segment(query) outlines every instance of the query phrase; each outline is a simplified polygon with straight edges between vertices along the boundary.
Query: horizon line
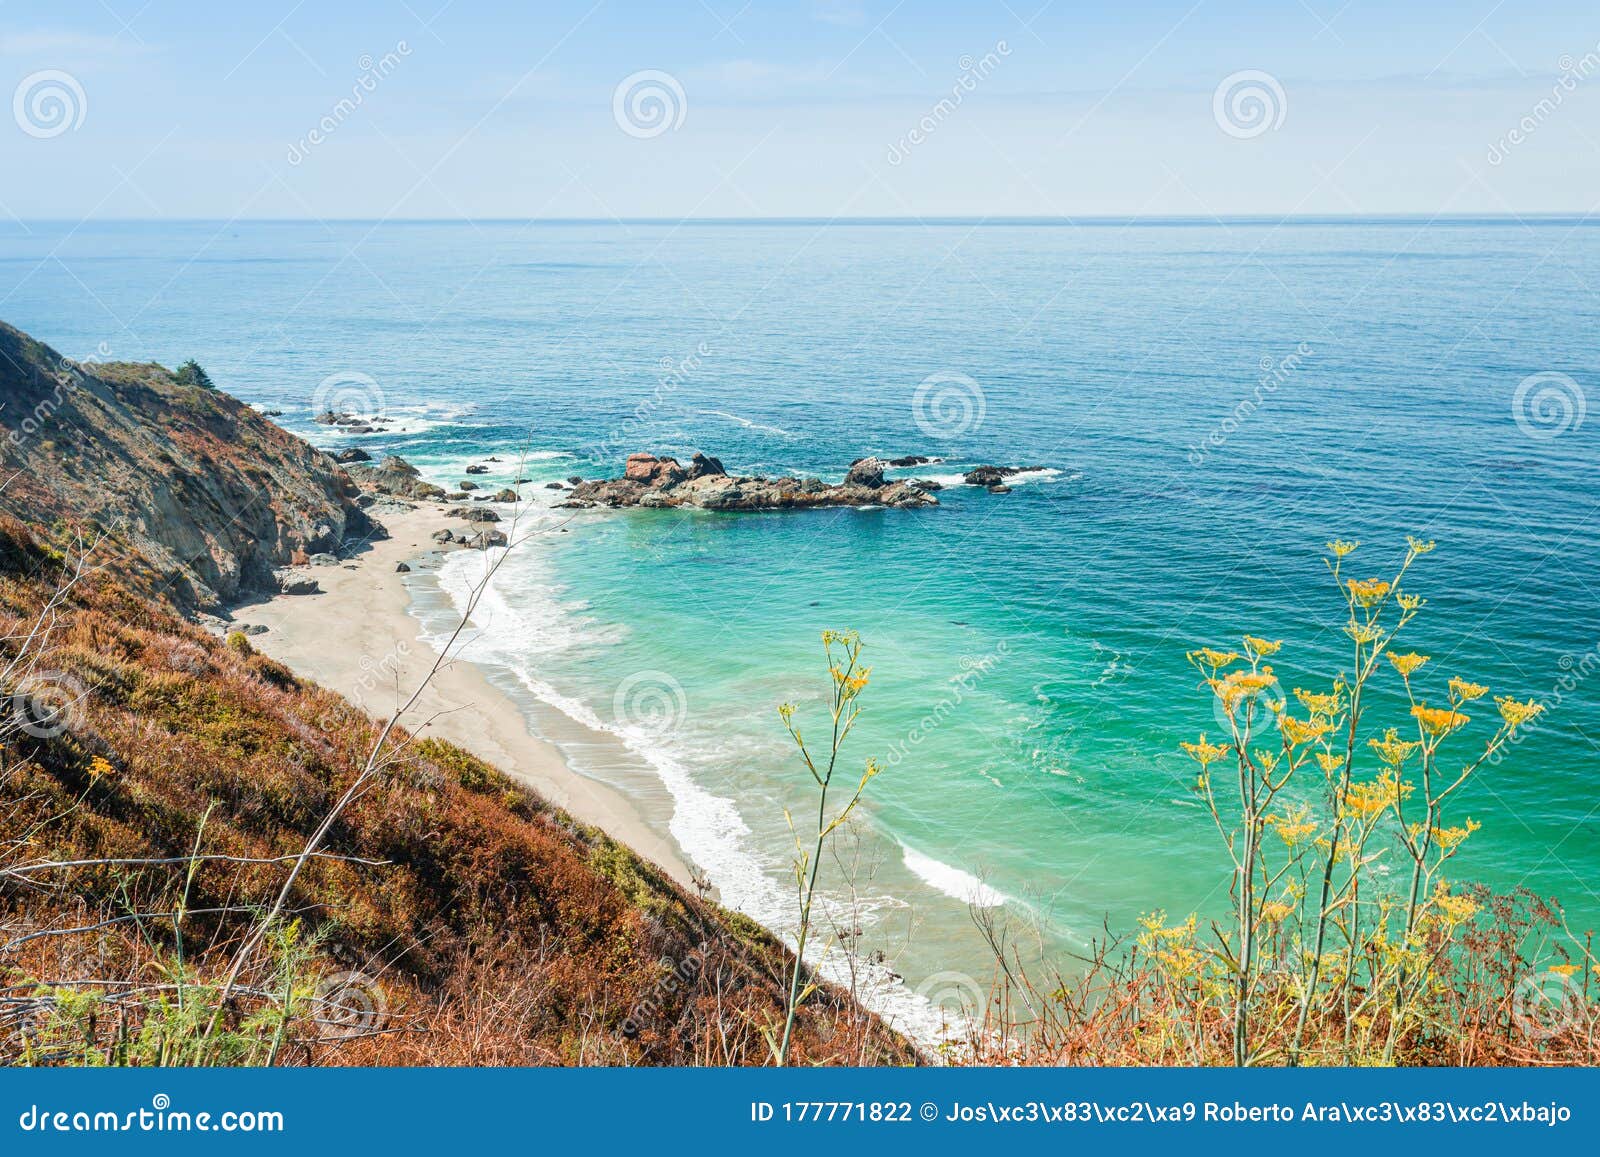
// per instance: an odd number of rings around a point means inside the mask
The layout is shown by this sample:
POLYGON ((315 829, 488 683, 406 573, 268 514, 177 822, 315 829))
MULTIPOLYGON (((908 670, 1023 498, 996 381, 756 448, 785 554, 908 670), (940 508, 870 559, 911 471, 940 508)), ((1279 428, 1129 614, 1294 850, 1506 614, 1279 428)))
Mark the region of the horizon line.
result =
POLYGON ((1055 226, 1227 225, 1494 224, 1575 224, 1600 223, 1595 209, 1489 213, 1439 213, 1413 212, 1324 214, 1132 214, 1034 215, 836 216, 812 215, 673 217, 668 216, 606 217, 561 216, 543 217, 494 216, 416 217, 86 217, 15 217, 0 223, 0 229, 28 228, 29 224, 86 226, 97 224, 153 225, 202 224, 272 225, 337 224, 380 225, 667 225, 671 226, 740 225, 959 226, 1055 226))

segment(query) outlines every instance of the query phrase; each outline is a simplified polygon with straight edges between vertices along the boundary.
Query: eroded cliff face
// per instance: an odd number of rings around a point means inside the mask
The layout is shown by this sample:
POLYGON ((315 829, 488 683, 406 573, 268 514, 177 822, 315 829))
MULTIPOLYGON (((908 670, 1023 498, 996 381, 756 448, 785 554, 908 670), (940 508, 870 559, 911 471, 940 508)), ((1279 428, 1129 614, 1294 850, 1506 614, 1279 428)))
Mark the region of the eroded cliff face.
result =
POLYGON ((42 529, 81 525, 112 533, 113 554, 131 585, 189 610, 210 609, 255 591, 274 589, 274 569, 290 562, 296 551, 337 553, 344 541, 373 533, 373 524, 355 503, 359 490, 331 458, 220 390, 180 383, 170 371, 156 364, 74 363, 5 323, 0 327, 0 508, 42 529))

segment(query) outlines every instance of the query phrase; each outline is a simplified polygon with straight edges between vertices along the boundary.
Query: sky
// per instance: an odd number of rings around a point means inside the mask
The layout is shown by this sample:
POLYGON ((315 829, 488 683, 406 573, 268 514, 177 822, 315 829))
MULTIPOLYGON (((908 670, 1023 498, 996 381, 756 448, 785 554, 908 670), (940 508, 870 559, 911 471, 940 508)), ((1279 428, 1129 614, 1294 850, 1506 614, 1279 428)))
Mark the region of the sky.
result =
POLYGON ((911 217, 1587 213, 1600 205, 1600 10, 1591 2, 1285 0, 1275 3, 859 0, 483 3, 466 0, 278 1, 227 6, 162 0, 0 0, 0 98, 12 98, 0 125, 0 219, 72 218, 911 217))

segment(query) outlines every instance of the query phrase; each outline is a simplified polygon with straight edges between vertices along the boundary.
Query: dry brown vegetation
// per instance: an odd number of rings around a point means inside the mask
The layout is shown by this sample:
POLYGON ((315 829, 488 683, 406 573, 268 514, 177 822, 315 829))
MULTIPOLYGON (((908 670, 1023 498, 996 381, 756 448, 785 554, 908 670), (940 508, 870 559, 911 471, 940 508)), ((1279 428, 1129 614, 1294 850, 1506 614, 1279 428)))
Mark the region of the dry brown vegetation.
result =
MULTIPOLYGON (((295 881, 285 912, 230 992, 220 980, 314 830, 367 763, 380 725, 338 696, 302 681, 237 637, 223 643, 95 572, 59 600, 26 684, 7 688, 7 710, 27 710, 29 694, 71 687, 58 727, 4 732, 0 770, 0 1056, 12 1063, 572 1064, 768 1064, 766 1034, 783 1022, 789 953, 755 924, 681 889, 658 869, 455 746, 397 731, 393 756, 343 813, 295 881)), ((0 520, 0 661, 17 656, 72 561, 14 521, 0 520)), ((913 1063, 913 1050, 840 992, 825 988, 804 1005, 792 1051, 796 1063, 913 1063)))

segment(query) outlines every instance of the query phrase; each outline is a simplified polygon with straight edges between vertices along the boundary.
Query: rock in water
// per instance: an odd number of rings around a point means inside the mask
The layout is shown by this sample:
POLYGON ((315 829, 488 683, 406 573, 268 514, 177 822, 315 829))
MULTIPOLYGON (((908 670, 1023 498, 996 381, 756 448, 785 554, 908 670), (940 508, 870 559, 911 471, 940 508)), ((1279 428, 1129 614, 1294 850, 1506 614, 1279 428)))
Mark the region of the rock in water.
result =
POLYGON ((673 458, 638 452, 629 456, 624 477, 576 484, 562 507, 590 507, 594 506, 659 508, 685 506, 718 511, 800 509, 822 506, 878 506, 909 507, 939 504, 932 496, 904 482, 884 482, 885 462, 872 457, 854 462, 844 482, 833 487, 817 479, 728 476, 719 460, 696 452, 687 470, 673 458))
POLYGON ((884 472, 889 464, 881 459, 872 457, 856 460, 851 466, 844 480, 846 486, 860 486, 872 489, 884 486, 884 472))

